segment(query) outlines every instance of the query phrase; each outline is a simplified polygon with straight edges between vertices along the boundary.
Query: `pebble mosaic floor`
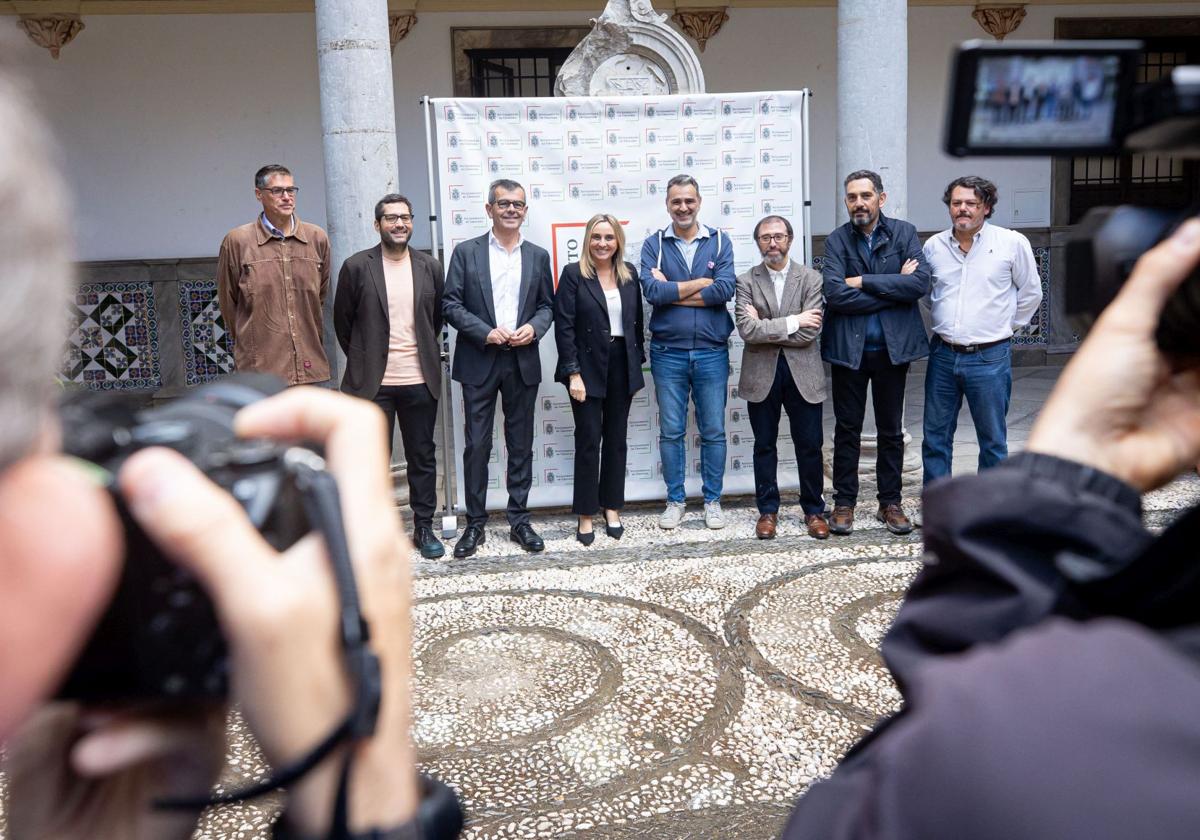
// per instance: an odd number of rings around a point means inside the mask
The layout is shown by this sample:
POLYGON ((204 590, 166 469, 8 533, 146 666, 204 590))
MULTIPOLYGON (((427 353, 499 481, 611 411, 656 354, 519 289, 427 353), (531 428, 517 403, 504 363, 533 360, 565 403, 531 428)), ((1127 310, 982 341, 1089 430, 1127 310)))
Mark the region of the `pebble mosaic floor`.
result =
MULTIPOLYGON (((708 531, 697 506, 675 533, 657 529, 657 507, 627 511, 625 536, 619 543, 600 534, 587 549, 573 541, 574 518, 566 515, 538 516, 536 525, 547 540, 546 553, 528 556, 506 540, 506 527, 494 522, 481 555, 464 561, 415 561, 415 739, 424 768, 458 789, 469 813, 467 838, 736 838, 747 840, 776 837, 793 803, 813 780, 828 772, 875 719, 897 708, 899 697, 875 650, 919 565, 920 535, 890 536, 861 505, 854 535, 820 542, 803 535, 796 508, 785 508, 779 539, 755 541, 751 501, 727 504, 728 528, 708 531)), ((199 840, 255 840, 266 837, 279 804, 277 799, 207 812, 194 836, 199 840)), ((1189 477, 1145 498, 1147 525, 1161 527, 1200 497, 1200 479, 1189 477)), ((260 775, 263 761, 238 716, 229 720, 230 750, 224 785, 260 775)))

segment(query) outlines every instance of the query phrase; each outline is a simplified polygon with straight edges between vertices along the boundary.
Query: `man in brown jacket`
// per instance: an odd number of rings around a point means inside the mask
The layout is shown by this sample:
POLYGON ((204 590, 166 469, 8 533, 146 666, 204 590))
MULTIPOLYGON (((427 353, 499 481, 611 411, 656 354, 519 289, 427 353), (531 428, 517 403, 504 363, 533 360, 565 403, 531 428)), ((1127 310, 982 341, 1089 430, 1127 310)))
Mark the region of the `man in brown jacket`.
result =
POLYGON ((739 385, 739 395, 747 400, 749 417, 755 438, 754 467, 757 505, 760 515, 755 529, 758 539, 772 539, 776 534, 780 496, 777 480, 777 437, 782 408, 787 410, 799 473, 800 501, 808 534, 818 540, 829 537, 823 496, 822 441, 822 404, 826 396, 825 377, 817 340, 823 322, 822 275, 789 259, 788 253, 794 236, 791 224, 781 216, 767 216, 756 225, 754 237, 764 261, 736 279, 735 324, 745 343, 739 385))
POLYGON ((226 329, 233 341, 236 370, 272 373, 294 386, 329 381, 330 367, 323 347, 323 304, 330 285, 330 248, 327 233, 318 226, 303 222, 294 214, 298 189, 288 168, 275 164, 264 166, 255 174, 255 195, 263 210, 255 220, 228 232, 220 248, 217 275, 219 304, 226 329))

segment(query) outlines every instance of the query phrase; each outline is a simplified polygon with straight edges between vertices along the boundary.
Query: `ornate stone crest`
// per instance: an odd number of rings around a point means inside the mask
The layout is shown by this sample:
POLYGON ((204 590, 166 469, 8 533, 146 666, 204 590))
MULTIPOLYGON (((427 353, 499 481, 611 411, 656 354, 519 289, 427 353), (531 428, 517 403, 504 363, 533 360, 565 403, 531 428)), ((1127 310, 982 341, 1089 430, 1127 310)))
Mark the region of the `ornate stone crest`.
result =
POLYGON ((649 0, 609 0, 601 16, 592 21, 592 30, 576 48, 561 69, 554 89, 558 96, 649 95, 705 92, 703 73, 698 58, 686 40, 666 23, 668 15, 656 13, 649 0))

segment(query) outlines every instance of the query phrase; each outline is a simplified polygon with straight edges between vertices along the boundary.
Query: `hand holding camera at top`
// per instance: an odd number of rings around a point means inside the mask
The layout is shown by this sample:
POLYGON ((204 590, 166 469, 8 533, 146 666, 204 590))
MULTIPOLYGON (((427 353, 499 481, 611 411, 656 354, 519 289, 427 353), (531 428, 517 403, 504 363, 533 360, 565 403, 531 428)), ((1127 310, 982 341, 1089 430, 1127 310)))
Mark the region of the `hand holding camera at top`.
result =
POLYGON ((1169 238, 1143 255, 1113 303, 1104 311, 1052 393, 1031 434, 1028 450, 1069 459, 1108 472, 1143 492, 1161 486, 1200 460, 1200 368, 1174 369, 1155 343, 1155 330, 1167 299, 1200 261, 1200 220, 1190 219, 1169 238))

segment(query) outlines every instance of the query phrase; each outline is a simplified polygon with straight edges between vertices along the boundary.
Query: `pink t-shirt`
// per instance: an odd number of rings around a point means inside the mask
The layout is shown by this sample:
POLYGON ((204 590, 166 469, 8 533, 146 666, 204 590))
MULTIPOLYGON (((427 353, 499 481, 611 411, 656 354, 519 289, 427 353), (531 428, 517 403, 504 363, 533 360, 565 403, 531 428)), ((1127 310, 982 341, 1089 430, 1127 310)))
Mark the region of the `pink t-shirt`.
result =
POLYGON ((396 262, 383 255, 383 263, 390 321, 389 350, 382 385, 411 385, 424 384, 425 380, 421 371, 415 332, 414 288, 411 258, 406 250, 404 258, 396 262))

